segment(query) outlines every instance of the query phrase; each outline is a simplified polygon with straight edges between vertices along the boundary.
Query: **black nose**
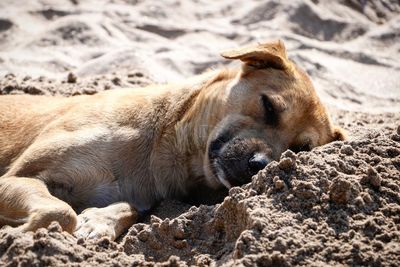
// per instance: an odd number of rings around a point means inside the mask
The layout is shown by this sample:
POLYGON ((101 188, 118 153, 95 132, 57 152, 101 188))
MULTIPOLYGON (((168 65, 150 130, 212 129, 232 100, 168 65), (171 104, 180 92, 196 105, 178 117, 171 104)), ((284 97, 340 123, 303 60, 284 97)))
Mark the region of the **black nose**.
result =
POLYGON ((257 153, 256 154, 252 156, 249 160, 248 165, 249 163, 249 169, 252 174, 254 174, 258 173, 258 171, 262 170, 268 163, 268 159, 266 155, 265 154, 257 153))

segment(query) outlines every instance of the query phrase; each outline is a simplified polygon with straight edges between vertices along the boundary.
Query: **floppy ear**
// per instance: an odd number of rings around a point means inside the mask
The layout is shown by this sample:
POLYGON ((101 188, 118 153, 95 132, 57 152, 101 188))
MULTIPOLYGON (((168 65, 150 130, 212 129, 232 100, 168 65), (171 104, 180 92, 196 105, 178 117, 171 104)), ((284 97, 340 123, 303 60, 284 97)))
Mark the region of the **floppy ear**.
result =
POLYGON ((244 62, 248 65, 259 68, 263 68, 270 67, 278 69, 285 70, 288 66, 288 60, 285 47, 283 41, 278 40, 276 41, 235 49, 222 52, 221 56, 228 59, 239 59, 244 62))
POLYGON ((343 129, 338 126, 335 126, 334 131, 334 137, 333 141, 343 141, 347 139, 347 134, 343 129))

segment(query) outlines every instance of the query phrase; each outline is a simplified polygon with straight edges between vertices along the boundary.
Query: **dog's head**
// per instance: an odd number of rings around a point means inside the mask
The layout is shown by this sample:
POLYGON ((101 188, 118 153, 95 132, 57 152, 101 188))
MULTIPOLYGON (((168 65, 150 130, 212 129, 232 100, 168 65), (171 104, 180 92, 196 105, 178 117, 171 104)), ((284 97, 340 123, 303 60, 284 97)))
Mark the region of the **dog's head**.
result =
POLYGON ((233 50, 222 53, 222 56, 228 59, 240 59, 243 63, 242 70, 230 84, 224 93, 225 116, 215 127, 208 139, 204 166, 207 179, 210 185, 215 186, 222 184, 229 188, 233 186, 250 182, 251 177, 266 166, 270 161, 278 159, 285 150, 290 149, 296 152, 306 150, 337 140, 343 140, 345 136, 343 131, 338 127, 334 127, 329 116, 316 93, 311 81, 305 72, 299 68, 287 58, 285 47, 282 41, 277 41, 233 50))

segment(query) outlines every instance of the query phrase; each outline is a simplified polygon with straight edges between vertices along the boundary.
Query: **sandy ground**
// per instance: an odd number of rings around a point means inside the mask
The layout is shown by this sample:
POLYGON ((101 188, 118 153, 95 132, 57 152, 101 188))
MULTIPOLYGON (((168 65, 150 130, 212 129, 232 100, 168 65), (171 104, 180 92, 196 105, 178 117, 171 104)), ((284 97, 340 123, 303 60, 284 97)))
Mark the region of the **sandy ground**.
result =
POLYGON ((348 131, 350 138, 345 142, 337 142, 300 154, 284 153, 279 162, 274 162, 254 177, 252 183, 226 191, 212 192, 204 188, 190 204, 166 199, 140 223, 133 225, 125 235, 115 242, 104 239, 95 242, 77 239, 61 231, 57 223, 33 233, 18 233, 9 228, 0 230, 0 266, 7 266, 67 266, 97 265, 101 266, 164 265, 242 265, 246 266, 339 265, 399 266, 400 262, 400 6, 397 0, 373 1, 205 1, 154 1, 129 0, 99 1, 65 0, 41 1, 1 0, 0 5, 0 94, 34 94, 65 95, 90 94, 115 88, 141 86, 154 82, 176 81, 213 67, 236 64, 224 60, 217 55, 220 50, 254 42, 277 38, 284 39, 291 57, 310 74, 324 103, 328 106, 335 121, 348 131))

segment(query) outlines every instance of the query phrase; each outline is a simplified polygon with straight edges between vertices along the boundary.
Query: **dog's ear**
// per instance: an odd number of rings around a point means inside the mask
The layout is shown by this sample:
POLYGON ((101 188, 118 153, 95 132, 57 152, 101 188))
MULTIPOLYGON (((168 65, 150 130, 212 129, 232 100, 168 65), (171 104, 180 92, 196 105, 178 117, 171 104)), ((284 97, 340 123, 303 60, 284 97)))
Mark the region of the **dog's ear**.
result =
POLYGON ((279 40, 271 42, 245 47, 239 48, 222 52, 221 56, 228 59, 239 59, 248 65, 253 67, 260 68, 265 68, 269 67, 284 70, 288 68, 288 60, 285 47, 283 41, 279 40))
POLYGON ((347 134, 343 129, 338 126, 335 126, 334 131, 333 141, 343 141, 347 139, 347 134))

